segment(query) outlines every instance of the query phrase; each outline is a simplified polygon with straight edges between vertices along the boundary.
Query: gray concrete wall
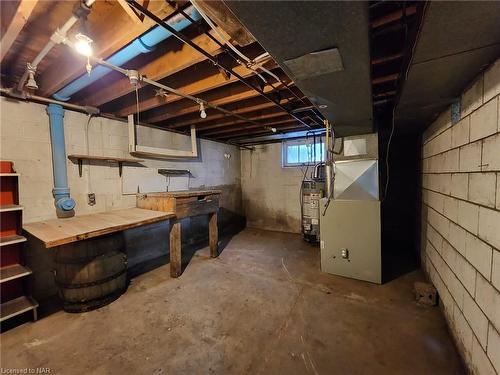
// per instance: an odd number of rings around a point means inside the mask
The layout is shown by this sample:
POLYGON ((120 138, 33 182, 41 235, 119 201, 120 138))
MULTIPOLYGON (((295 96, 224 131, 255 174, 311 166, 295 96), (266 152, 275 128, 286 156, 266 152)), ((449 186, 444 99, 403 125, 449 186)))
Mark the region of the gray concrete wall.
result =
MULTIPOLYGON (((20 200, 25 207, 23 219, 25 223, 47 219, 56 218, 52 194, 53 182, 49 125, 46 106, 9 100, 2 97, 0 103, 1 115, 0 120, 1 158, 13 161, 16 169, 20 174, 20 200)), ((71 195, 77 202, 76 211, 79 215, 135 206, 135 195, 123 195, 121 181, 116 164, 112 165, 105 163, 83 165, 83 177, 79 177, 77 164, 67 160, 68 178, 71 195), (87 203, 87 195, 90 190, 96 194, 96 205, 90 207, 87 203)), ((200 156, 196 159, 169 160, 141 158, 145 159, 144 166, 151 168, 174 168, 191 170, 194 177, 190 179, 190 188, 200 188, 218 186, 226 186, 235 191, 240 191, 240 150, 233 146, 200 139, 200 156), (224 157, 225 153, 232 155, 229 159, 224 157)), ((88 133, 89 154, 100 156, 130 157, 128 150, 128 130, 125 122, 98 117, 91 120, 88 133)), ((73 111, 65 111, 65 134, 67 154, 86 154, 86 132, 87 116, 73 111)), ((138 129, 138 141, 141 145, 185 149, 190 149, 190 138, 184 135, 141 126, 138 129)), ((236 212, 241 212, 241 203, 237 193, 223 196, 223 207, 236 212)))
MULTIPOLYGON (((255 146, 254 151, 246 150, 241 150, 241 173, 244 210, 248 226, 262 229, 297 233, 301 232, 300 188, 305 172, 309 178, 313 167, 282 167, 282 143, 275 143, 265 145, 255 146)), ((359 136, 345 137, 349 140, 360 138, 366 139, 367 143, 366 148, 367 154, 358 156, 335 155, 334 160, 352 160, 368 158, 377 158, 378 154, 377 133, 359 136)), ((342 150, 341 139, 337 139, 335 149, 340 152, 342 150)))
POLYGON ((301 213, 299 192, 303 176, 302 169, 297 167, 282 167, 281 148, 281 143, 256 146, 254 151, 241 150, 241 174, 244 212, 247 219, 247 226, 252 227, 278 231, 300 233, 301 229, 300 218, 301 213))
MULTIPOLYGON (((45 105, 8 100, 2 97, 0 101, 1 116, 0 125, 1 148, 0 159, 13 161, 15 169, 20 175, 20 203, 24 206, 23 223, 56 218, 52 194, 53 183, 49 123, 45 105)), ((219 230, 222 235, 238 231, 245 225, 242 208, 242 199, 240 175, 240 150, 234 146, 199 139, 199 157, 195 159, 162 160, 145 158, 144 166, 151 168, 167 168, 190 169, 194 177, 190 178, 190 188, 217 188, 222 190, 221 207, 219 214, 219 230), (223 154, 229 154, 231 158, 226 158, 223 154)), ((136 206, 135 195, 122 195, 122 183, 117 166, 104 163, 84 165, 82 178, 78 172, 78 165, 67 160, 68 178, 71 195, 77 202, 76 215, 82 215, 136 206), (87 205, 87 195, 90 191, 96 193, 96 206, 87 205)), ((130 268, 140 268, 142 264, 161 257, 167 263, 169 222, 163 222, 126 231, 123 235, 130 268)), ((88 132, 89 155, 129 157, 128 149, 128 130, 125 122, 98 117, 91 120, 88 132)), ((25 250, 27 263, 33 270, 33 288, 35 298, 42 300, 54 295, 56 289, 52 273, 54 269, 53 259, 54 251, 43 249, 36 240, 31 238, 25 250)), ((65 111, 65 134, 67 154, 87 154, 86 133, 87 116, 76 112, 65 111)), ((190 149, 190 138, 184 135, 141 126, 138 130, 138 141, 141 145, 182 149, 190 149)), ((202 246, 208 242, 208 221, 206 217, 184 218, 182 225, 183 245, 202 246)))
POLYGON ((500 172, 500 60, 477 78, 462 95, 461 121, 452 125, 450 109, 443 113, 426 131, 423 138, 422 183, 422 264, 438 291, 445 316, 467 366, 475 374, 500 374, 500 172))

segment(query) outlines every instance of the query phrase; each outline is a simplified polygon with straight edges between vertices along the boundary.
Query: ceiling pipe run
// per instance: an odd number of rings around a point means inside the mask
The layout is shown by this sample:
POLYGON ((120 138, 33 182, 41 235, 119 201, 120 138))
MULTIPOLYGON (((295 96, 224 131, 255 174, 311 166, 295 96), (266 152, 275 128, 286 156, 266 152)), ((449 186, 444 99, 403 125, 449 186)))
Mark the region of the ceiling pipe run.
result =
POLYGON ((192 41, 169 25, 144 7, 133 0, 124 0, 132 7, 152 20, 160 26, 171 32, 174 36, 203 55, 216 66, 235 77, 241 82, 258 93, 263 97, 272 102, 280 109, 287 113, 304 126, 309 128, 312 127, 301 118, 292 113, 286 108, 283 106, 276 100, 267 95, 262 89, 254 85, 232 69, 220 64, 216 57, 213 56, 202 48, 197 45, 192 41))
MULTIPOLYGON (((142 36, 137 38, 124 48, 117 52, 105 61, 116 66, 121 66, 141 54, 149 53, 154 50, 155 46, 161 42, 172 36, 171 32, 160 26, 156 26, 142 36)), ((104 66, 98 66, 91 70, 91 74, 84 74, 54 94, 53 97, 61 101, 69 101, 72 95, 100 79, 107 74, 111 72, 111 69, 104 66)), ((171 27, 177 31, 182 30, 191 24, 191 21, 181 14, 177 14, 166 21, 171 27)), ((189 16, 196 21, 202 18, 192 5, 191 6, 184 12, 191 15, 189 16)))
MULTIPOLYGON (((68 32, 79 19, 75 11, 73 14, 65 23, 60 29, 58 28, 52 35, 49 41, 45 46, 39 53, 31 63, 27 63, 27 68, 17 86, 18 91, 23 91, 25 85, 31 73, 34 77, 38 65, 57 43, 56 38, 57 35, 61 35, 65 36, 68 32)), ((95 1, 95 0, 86 0, 81 3, 79 7, 85 7, 89 10, 95 1)), ((36 89, 38 87, 32 87, 36 89)))
POLYGON ((35 102, 45 104, 55 104, 60 105, 65 108, 71 110, 79 112, 86 113, 90 115, 97 115, 101 112, 98 108, 90 106, 82 106, 74 104, 63 102, 53 99, 41 96, 31 94, 27 92, 17 93, 14 89, 0 88, 0 94, 3 96, 18 100, 35 102))

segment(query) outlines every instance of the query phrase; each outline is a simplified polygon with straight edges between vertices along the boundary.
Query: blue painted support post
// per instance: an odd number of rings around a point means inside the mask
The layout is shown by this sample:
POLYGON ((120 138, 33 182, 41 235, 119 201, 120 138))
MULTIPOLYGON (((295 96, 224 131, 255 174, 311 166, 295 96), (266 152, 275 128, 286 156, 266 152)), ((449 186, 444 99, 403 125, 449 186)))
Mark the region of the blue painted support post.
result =
POLYGON ((64 131, 64 110, 61 105, 53 104, 49 104, 47 108, 47 112, 49 116, 52 154, 53 174, 54 183, 53 194, 58 217, 64 217, 73 216, 76 203, 70 196, 70 190, 68 186, 67 176, 66 157, 64 131))

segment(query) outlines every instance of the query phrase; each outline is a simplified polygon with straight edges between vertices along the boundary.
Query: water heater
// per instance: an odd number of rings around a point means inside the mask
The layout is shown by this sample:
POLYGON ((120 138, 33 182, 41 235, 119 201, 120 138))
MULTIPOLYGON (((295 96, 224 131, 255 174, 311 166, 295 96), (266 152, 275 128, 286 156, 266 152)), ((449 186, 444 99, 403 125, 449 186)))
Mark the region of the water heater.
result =
POLYGON ((319 222, 319 201, 324 195, 324 181, 318 180, 305 180, 302 182, 301 197, 302 234, 305 240, 309 242, 315 243, 319 242, 320 233, 319 222))

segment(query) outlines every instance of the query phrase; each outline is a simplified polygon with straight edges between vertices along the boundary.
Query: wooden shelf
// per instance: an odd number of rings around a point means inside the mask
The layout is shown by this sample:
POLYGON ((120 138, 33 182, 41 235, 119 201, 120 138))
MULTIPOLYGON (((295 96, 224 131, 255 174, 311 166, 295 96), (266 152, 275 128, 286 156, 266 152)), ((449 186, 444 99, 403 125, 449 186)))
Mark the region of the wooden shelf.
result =
POLYGON ((10 204, 8 205, 1 205, 0 208, 0 212, 5 212, 16 211, 23 210, 23 206, 10 204))
POLYGON ((78 154, 72 154, 68 155, 68 159, 73 160, 77 160, 78 165, 79 169, 79 176, 82 177, 82 172, 83 160, 94 161, 102 161, 114 163, 118 163, 119 169, 119 175, 122 176, 122 168, 124 163, 132 164, 144 162, 145 161, 141 159, 123 158, 116 157, 100 156, 82 155, 78 154))
POLYGON ((30 275, 33 272, 28 268, 19 264, 16 264, 7 266, 0 268, 0 283, 1 283, 16 279, 30 275))
POLYGON ((30 223, 24 225, 24 230, 44 242, 45 247, 49 248, 61 245, 104 235, 140 226, 154 223, 176 217, 173 212, 163 212, 140 209, 141 208, 124 209, 61 219, 54 219, 45 221, 30 223))
POLYGON ((0 173, 0 177, 19 177, 19 174, 17 173, 0 173))
POLYGON ((4 237, 0 237, 0 247, 14 244, 24 242, 27 240, 26 237, 19 235, 15 234, 17 235, 6 236, 4 237))
POLYGON ((191 171, 186 169, 158 169, 158 173, 165 176, 176 175, 192 175, 191 171))
POLYGON ((34 320, 36 320, 36 310, 38 307, 38 303, 30 297, 22 296, 1 304, 0 317, 0 322, 15 316, 34 309, 34 320))

